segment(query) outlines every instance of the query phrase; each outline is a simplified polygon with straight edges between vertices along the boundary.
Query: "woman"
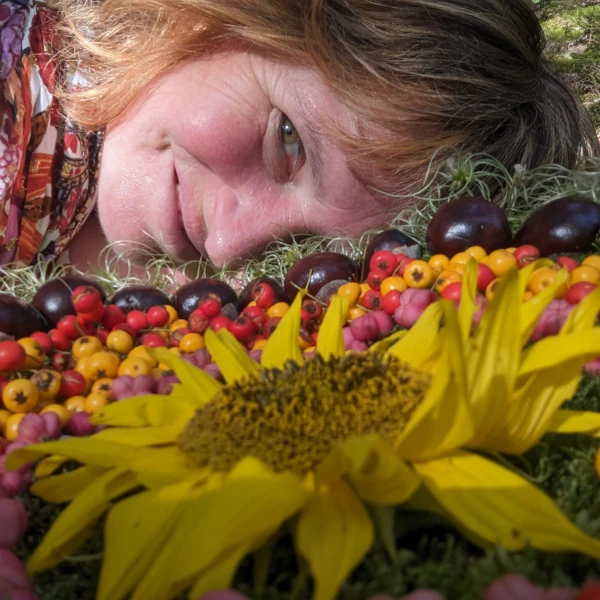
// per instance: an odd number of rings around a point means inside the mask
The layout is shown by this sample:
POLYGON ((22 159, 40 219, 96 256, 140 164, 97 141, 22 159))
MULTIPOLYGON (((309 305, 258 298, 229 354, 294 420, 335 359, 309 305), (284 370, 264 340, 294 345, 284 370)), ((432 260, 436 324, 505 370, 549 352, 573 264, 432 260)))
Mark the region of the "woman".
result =
POLYGON ((433 152, 440 147, 492 154, 510 168, 519 162, 530 167, 553 162, 572 167, 579 156, 600 152, 591 122, 571 90, 549 70, 542 57, 543 33, 527 0, 193 0, 63 0, 54 9, 28 0, 5 0, 0 7, 2 33, 0 169, 0 263, 31 262, 39 250, 45 257, 64 259, 68 247, 71 261, 84 265, 109 241, 142 242, 181 261, 206 256, 218 266, 259 250, 276 234, 303 232, 356 234, 389 221, 407 201, 389 196, 409 193, 418 183, 433 152))

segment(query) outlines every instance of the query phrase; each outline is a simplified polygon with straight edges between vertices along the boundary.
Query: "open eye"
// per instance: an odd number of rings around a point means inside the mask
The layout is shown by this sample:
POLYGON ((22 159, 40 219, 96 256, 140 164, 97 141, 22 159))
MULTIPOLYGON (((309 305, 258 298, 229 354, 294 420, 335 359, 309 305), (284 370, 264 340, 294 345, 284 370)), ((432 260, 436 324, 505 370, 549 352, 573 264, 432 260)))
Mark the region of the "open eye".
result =
POLYGON ((281 140, 284 147, 287 160, 288 172, 292 177, 304 163, 304 151, 301 139, 296 129, 291 120, 284 115, 281 126, 281 140))

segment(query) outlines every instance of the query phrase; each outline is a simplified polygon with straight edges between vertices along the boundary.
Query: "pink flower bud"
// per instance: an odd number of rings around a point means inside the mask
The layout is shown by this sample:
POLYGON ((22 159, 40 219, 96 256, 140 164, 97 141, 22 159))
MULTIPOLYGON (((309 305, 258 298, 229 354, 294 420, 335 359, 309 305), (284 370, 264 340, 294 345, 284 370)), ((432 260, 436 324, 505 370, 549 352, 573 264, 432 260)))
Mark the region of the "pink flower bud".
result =
POLYGON ((430 305, 433 302, 437 300, 438 296, 431 290, 425 289, 409 288, 402 293, 401 298, 401 305, 413 305, 423 309, 430 305))
POLYGON ((544 590, 534 585, 525 578, 519 575, 507 575, 493 582, 486 592, 483 600, 544 600, 545 594, 544 590))
POLYGON ((0 547, 5 548, 10 548, 19 542, 23 536, 27 527, 27 513, 21 502, 13 499, 0 499, 0 547))
POLYGON ((62 427, 61 422, 59 416, 54 412, 50 411, 40 415, 44 421, 45 429, 45 435, 49 438, 54 439, 58 439, 61 435, 62 427))
POLYGON ((78 437, 90 435, 97 431, 96 427, 89 422, 90 413, 84 411, 80 411, 73 414, 69 422, 68 428, 71 435, 78 437))
POLYGON ((372 313, 367 313, 355 319, 350 322, 350 329, 355 339, 362 341, 370 341, 378 339, 380 330, 378 322, 375 318, 372 313))
POLYGON ((394 313, 394 320, 401 328, 411 328, 418 320, 424 311, 424 307, 414 305, 410 304, 404 305, 401 304, 394 313))
POLYGON ((379 337, 384 337, 390 334, 393 328, 393 321, 390 315, 384 311, 379 310, 371 313, 371 316, 376 320, 379 330, 379 337))
POLYGON ((25 490, 27 487, 27 482, 24 475, 18 471, 3 473, 0 480, 0 484, 5 491, 10 496, 14 496, 18 493, 25 490))
POLYGON ((41 415, 33 413, 27 413, 20 422, 18 428, 18 440, 22 442, 31 443, 38 443, 46 432, 44 420, 41 415))

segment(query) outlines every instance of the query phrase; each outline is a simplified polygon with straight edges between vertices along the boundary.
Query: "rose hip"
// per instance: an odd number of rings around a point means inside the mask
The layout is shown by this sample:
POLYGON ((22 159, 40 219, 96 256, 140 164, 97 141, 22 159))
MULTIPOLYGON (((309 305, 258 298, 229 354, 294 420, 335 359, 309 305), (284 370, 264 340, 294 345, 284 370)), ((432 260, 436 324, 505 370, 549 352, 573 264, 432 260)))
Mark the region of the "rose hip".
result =
POLYGON ((88 285, 83 285, 75 288, 72 293, 71 298, 73 307, 78 314, 87 313, 93 313, 103 307, 102 299, 99 291, 95 287, 88 285))
POLYGON ((130 326, 134 330, 136 335, 141 331, 149 328, 148 320, 146 314, 141 311, 137 310, 133 310, 126 314, 126 324, 130 326))
POLYGON ((379 268, 377 268, 370 271, 367 277, 367 282, 372 289, 379 290, 383 281, 389 276, 389 272, 379 268))
POLYGON ((165 307, 160 305, 149 307, 147 314, 147 318, 148 324, 152 327, 162 328, 167 325, 170 319, 169 313, 165 307))
POLYGON ((229 324, 228 329, 239 341, 244 342, 248 341, 256 332, 256 326, 253 320, 249 316, 242 314, 229 324))
POLYGON ((26 360, 26 352, 22 345, 15 341, 9 340, 4 341, 0 341, 0 371, 12 372, 17 371, 22 368, 26 360))
POLYGON ((201 299, 196 310, 197 310, 202 314, 209 320, 219 315, 221 311, 223 305, 222 301, 220 297, 213 293, 209 293, 209 294, 201 299))
POLYGON ((381 293, 377 290, 372 289, 366 292, 362 297, 360 301, 361 305, 365 308, 369 310, 378 310, 382 308, 382 302, 383 298, 381 293))
POLYGON ((383 279, 393 273, 398 263, 397 258, 390 250, 381 250, 374 253, 369 262, 369 267, 370 271, 379 270, 386 274, 383 279))

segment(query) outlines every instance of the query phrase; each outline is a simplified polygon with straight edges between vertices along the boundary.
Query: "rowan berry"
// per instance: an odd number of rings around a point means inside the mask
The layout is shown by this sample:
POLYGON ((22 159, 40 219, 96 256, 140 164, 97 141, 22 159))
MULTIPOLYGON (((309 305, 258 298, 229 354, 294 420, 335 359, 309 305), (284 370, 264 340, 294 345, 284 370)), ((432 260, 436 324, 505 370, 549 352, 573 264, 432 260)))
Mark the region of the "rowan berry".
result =
POLYGON ((80 412, 85 410, 85 396, 81 395, 77 395, 68 398, 65 400, 63 406, 72 413, 80 412))
POLYGON ((165 339, 161 336, 154 332, 150 332, 142 335, 140 339, 140 343, 144 346, 152 348, 161 347, 167 347, 167 343, 165 339))
POLYGON ((434 287, 437 292, 441 294, 444 288, 451 283, 460 282, 462 281, 462 275, 456 271, 452 270, 445 270, 440 273, 434 283, 434 287))
POLYGON ((371 288, 379 290, 383 281, 391 274, 385 270, 376 268, 370 271, 367 277, 367 281, 371 288))
POLYGON ((435 278, 433 271, 427 262, 420 260, 414 260, 404 269, 403 277, 409 287, 420 289, 430 288, 434 284, 435 278))
POLYGON ((381 250, 374 253, 371 258, 369 264, 369 271, 379 270, 386 274, 383 278, 391 275, 395 270, 398 264, 397 258, 395 254, 389 250, 381 250))
POLYGON ((192 332, 184 335, 179 339, 178 344, 179 349, 183 352, 192 353, 200 349, 205 348, 206 345, 203 337, 201 334, 192 332))
POLYGON ((266 313, 268 318, 277 317, 283 317, 288 311, 290 307, 287 302, 278 302, 271 305, 267 310, 266 308, 266 313))
POLYGON ((494 273, 498 277, 513 269, 517 269, 518 265, 517 260, 514 255, 506 250, 499 249, 492 252, 482 262, 488 266, 494 273))
POLYGON ((129 357, 122 361, 118 369, 118 376, 127 376, 136 377, 140 375, 146 375, 151 374, 152 368, 148 362, 142 358, 133 356, 135 357, 129 357))
POLYGON ((76 339, 73 343, 71 350, 73 357, 77 360, 84 357, 88 357, 97 352, 99 352, 103 349, 101 341, 96 336, 83 336, 76 339))
POLYGON ((94 413, 108 405, 110 402, 109 396, 103 392, 94 392, 89 394, 85 399, 84 404, 84 411, 90 413, 94 413))
POLYGON ((483 247, 479 246, 471 246, 464 251, 468 254, 478 262, 480 262, 487 257, 487 252, 483 247))
POLYGON ((340 286, 337 291, 337 295, 346 298, 348 302, 348 306, 351 308, 356 304, 362 293, 361 285, 355 282, 349 282, 340 286))
POLYGON ((431 256, 428 262, 434 273, 437 276, 443 271, 447 269, 449 264, 449 258, 442 254, 438 254, 431 256))
POLYGON ((164 306, 156 305, 149 308, 147 312, 147 319, 150 326, 159 328, 164 327, 169 323, 170 319, 170 315, 164 306))
POLYGON ((572 285, 579 282, 586 281, 598 285, 600 282, 600 270, 588 263, 589 264, 583 264, 573 270, 570 274, 569 282, 571 286, 572 285))
POLYGON ((88 285, 75 287, 71 295, 71 301, 74 309, 78 314, 85 313, 92 313, 103 306, 102 299, 99 291, 95 287, 88 285))
POLYGON ((48 334, 51 341, 53 349, 60 351, 67 352, 71 349, 72 339, 65 334, 65 332, 57 328, 49 330, 48 334))
POLYGON ((25 349, 26 359, 22 368, 27 369, 34 369, 41 368, 44 364, 46 357, 46 355, 39 343, 30 337, 25 337, 16 341, 25 349))
POLYGON ((10 381, 4 388, 2 392, 2 400, 5 408, 14 413, 26 413, 32 411, 38 402, 39 398, 39 390, 34 383, 27 379, 20 378, 10 381))
POLYGON ((106 340, 106 345, 107 349, 121 354, 126 354, 130 352, 134 346, 134 339, 126 330, 115 330, 110 332, 106 340))
POLYGON ((86 370, 89 374, 89 378, 94 381, 97 379, 104 377, 109 377, 113 378, 117 376, 118 368, 120 363, 120 359, 115 353, 108 351, 101 351, 93 354, 87 358, 86 370))
POLYGON ((47 355, 52 351, 53 347, 52 340, 48 333, 39 331, 31 334, 31 338, 35 340, 42 348, 47 355))
POLYGON ((385 312, 392 316, 400 304, 401 300, 401 291, 394 289, 390 289, 383 297, 382 302, 382 306, 385 312))
POLYGON ((222 301, 220 297, 213 293, 209 293, 200 300, 196 309, 202 314, 209 320, 219 315, 221 311, 223 305, 222 301))
POLYGON ((6 340, 4 341, 0 341, 0 371, 11 372, 17 371, 23 367, 26 361, 26 352, 24 346, 12 340, 6 340))
POLYGON ((26 412, 19 412, 21 413, 12 414, 7 420, 4 427, 4 436, 8 441, 12 442, 16 440, 19 434, 19 426, 21 421, 25 416, 26 412))
POLYGON ((382 303, 383 297, 380 291, 371 289, 370 291, 363 295, 361 299, 361 303, 364 308, 368 310, 377 310, 382 308, 382 303))

